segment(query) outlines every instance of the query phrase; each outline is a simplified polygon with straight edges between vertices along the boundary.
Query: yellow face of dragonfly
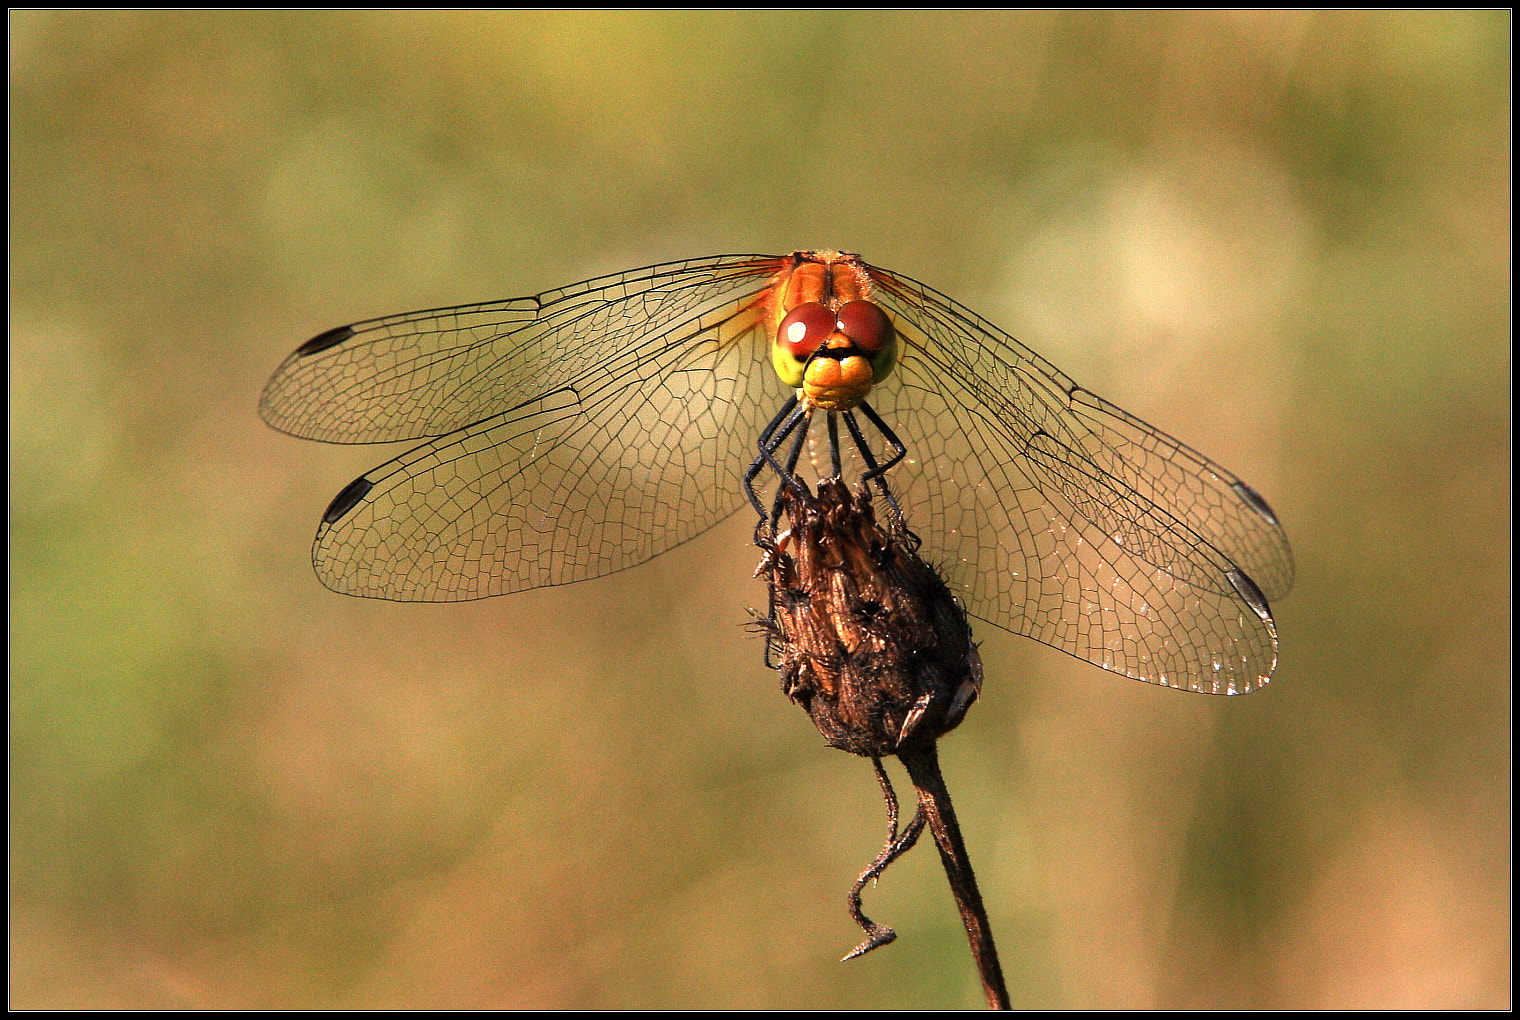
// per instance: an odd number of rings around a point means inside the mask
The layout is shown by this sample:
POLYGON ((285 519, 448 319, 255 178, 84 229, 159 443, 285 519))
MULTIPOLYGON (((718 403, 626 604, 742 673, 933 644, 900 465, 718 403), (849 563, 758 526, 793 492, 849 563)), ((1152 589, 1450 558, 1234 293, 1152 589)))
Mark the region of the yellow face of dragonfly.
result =
POLYGON ((803 261, 775 284, 771 314, 774 327, 771 354, 772 366, 786 386, 798 388, 798 396, 805 404, 825 410, 847 410, 861 403, 873 385, 891 373, 897 358, 897 333, 885 311, 871 299, 871 282, 859 260, 853 256, 824 252, 810 254, 821 261, 803 261))

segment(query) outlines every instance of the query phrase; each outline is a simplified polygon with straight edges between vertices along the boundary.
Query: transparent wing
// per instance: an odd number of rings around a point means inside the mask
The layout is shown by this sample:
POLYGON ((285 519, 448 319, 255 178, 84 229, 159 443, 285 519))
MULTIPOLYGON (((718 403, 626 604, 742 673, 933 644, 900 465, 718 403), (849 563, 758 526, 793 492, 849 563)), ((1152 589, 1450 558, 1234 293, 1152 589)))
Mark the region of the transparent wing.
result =
POLYGON ((1294 565, 1285 535, 1266 503, 1234 475, 1169 436, 1085 391, 1039 356, 953 301, 910 279, 872 268, 878 300, 894 314, 904 347, 897 372, 869 398, 909 448, 910 460, 890 475, 910 524, 961 592, 972 615, 1119 673, 1146 681, 1218 693, 1247 692, 1270 679, 1278 644, 1268 602, 1289 591, 1294 565))
POLYGON ((474 425, 588 375, 599 375, 608 363, 641 349, 671 342, 671 332, 691 329, 697 312, 749 283, 775 275, 784 260, 771 256, 731 255, 663 264, 589 280, 540 295, 377 318, 330 330, 305 343, 281 364, 261 395, 260 413, 272 427, 299 437, 334 443, 380 443, 439 436, 474 425))
POLYGON ((780 396, 753 367, 766 358, 759 306, 779 260, 732 256, 618 274, 533 298, 373 320, 317 337, 288 359, 265 390, 262 408, 269 423, 294 434, 331 441, 362 442, 438 436, 353 482, 333 501, 318 532, 312 557, 320 579, 337 592, 404 601, 460 601, 590 578, 635 565, 704 531, 737 509, 744 498, 738 481, 780 396))

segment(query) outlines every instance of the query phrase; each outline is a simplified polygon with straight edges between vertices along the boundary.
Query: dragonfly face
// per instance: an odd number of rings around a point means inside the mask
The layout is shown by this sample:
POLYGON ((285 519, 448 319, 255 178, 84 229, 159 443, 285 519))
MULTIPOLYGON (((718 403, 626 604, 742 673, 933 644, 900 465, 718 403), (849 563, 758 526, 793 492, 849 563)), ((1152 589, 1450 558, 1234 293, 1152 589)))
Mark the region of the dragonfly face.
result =
MULTIPOLYGON (((1270 608, 1293 584, 1293 558, 1279 521, 1261 496, 1226 469, 1172 437, 1088 392, 1029 348, 934 289, 845 252, 714 256, 632 270, 529 297, 384 317, 325 331, 287 357, 264 391, 260 411, 272 426, 302 438, 341 443, 410 442, 412 449, 347 485, 326 509, 314 543, 313 564, 323 583, 342 593, 405 601, 473 599, 592 578, 634 566, 706 531, 745 504, 745 471, 755 462, 758 437, 777 428, 777 375, 831 429, 858 410, 881 425, 855 445, 865 464, 883 464, 903 514, 969 614, 1134 679, 1210 693, 1242 693, 1268 682, 1278 643, 1270 608)), ((859 465, 804 462, 796 470, 859 479, 859 465)), ((809 414, 795 436, 811 443, 809 414)))
POLYGON ((773 321, 772 366, 785 385, 796 388, 805 405, 824 410, 848 410, 861 403, 873 385, 885 378, 896 364, 896 332, 887 314, 871 300, 872 282, 868 271, 857 255, 834 252, 798 252, 792 256, 793 265, 783 271, 772 284, 768 323, 773 321))

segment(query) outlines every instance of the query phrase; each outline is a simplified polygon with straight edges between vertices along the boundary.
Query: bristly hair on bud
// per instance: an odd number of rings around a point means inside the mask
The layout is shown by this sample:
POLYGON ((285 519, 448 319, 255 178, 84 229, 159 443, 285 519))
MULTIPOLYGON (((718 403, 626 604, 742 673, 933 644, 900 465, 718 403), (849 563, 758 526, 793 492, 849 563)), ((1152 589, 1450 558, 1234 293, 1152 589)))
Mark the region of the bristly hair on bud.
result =
POLYGON ((903 526, 883 527, 876 519, 868 487, 853 496, 839 479, 824 479, 814 495, 784 487, 782 499, 789 527, 781 535, 761 543, 766 555, 756 573, 766 575, 770 593, 770 617, 760 623, 769 640, 769 661, 780 673, 784 693, 806 711, 830 745, 866 757, 880 757, 927 746, 959 724, 981 691, 982 667, 966 614, 937 572, 918 555, 918 539, 903 526))

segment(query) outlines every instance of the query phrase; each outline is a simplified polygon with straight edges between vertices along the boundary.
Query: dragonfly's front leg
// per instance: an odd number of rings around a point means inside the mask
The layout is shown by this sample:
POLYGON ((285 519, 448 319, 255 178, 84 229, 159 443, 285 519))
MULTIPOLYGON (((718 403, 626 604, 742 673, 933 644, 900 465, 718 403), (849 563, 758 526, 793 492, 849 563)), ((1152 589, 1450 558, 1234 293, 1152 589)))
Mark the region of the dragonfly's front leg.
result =
POLYGON ((804 498, 810 497, 806 487, 794 474, 811 422, 812 408, 802 403, 795 397, 790 398, 768 426, 761 432, 758 443, 759 455, 747 470, 744 480, 746 494, 760 519, 759 528, 764 529, 768 523, 772 535, 782 512, 781 493, 789 488, 804 498), (780 481, 773 505, 768 513, 753 482, 768 465, 776 472, 780 481), (776 459, 775 452, 795 433, 793 443, 784 465, 776 459))

